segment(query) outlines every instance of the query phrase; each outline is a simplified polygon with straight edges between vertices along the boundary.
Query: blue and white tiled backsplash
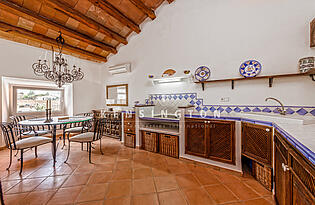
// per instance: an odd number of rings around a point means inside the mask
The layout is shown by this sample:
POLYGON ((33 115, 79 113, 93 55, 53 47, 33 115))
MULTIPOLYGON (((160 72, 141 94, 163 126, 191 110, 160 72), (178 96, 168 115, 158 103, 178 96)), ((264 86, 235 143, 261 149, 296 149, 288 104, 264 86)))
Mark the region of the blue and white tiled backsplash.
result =
MULTIPOLYGON (((178 93, 174 94, 150 94, 148 99, 144 100, 146 104, 152 104, 156 105, 160 107, 166 107, 170 108, 177 109, 178 106, 182 106, 191 105, 195 106, 195 112, 199 112, 202 110, 208 112, 213 112, 217 110, 222 113, 226 113, 237 112, 235 113, 244 112, 256 112, 275 113, 279 113, 277 109, 279 106, 254 105, 205 105, 202 98, 198 98, 197 93, 178 93)), ((286 112, 291 115, 311 116, 315 117, 315 107, 307 106, 285 106, 286 112)))

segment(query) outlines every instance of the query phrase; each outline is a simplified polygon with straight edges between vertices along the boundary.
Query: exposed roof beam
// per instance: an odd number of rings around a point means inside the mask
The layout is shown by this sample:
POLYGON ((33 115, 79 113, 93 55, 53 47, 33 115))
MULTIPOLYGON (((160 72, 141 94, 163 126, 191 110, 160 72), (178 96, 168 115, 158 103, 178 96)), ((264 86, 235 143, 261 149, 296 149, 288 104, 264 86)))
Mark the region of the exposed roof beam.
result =
POLYGON ((72 29, 66 27, 47 18, 37 14, 34 12, 15 4, 6 0, 0 0, 0 8, 24 18, 52 29, 53 30, 59 31, 59 30, 66 35, 71 37, 85 42, 94 46, 115 54, 117 52, 116 48, 106 44, 93 39, 90 37, 84 34, 78 32, 72 29))
POLYGON ((129 0, 144 13, 153 20, 156 18, 155 12, 150 8, 149 8, 140 0, 129 0))
MULTIPOLYGON (((12 33, 16 35, 20 36, 24 38, 29 39, 46 44, 53 46, 58 46, 56 40, 48 37, 41 34, 36 33, 19 27, 13 26, 4 22, 0 21, 0 30, 6 32, 12 33)), ((99 61, 105 62, 107 61, 105 57, 84 50, 79 48, 77 48, 67 44, 64 44, 63 49, 66 51, 73 53, 79 54, 80 56, 84 56, 99 61)))
POLYGON ((174 0, 167 0, 170 5, 174 0))
POLYGON ((98 22, 90 18, 78 11, 74 9, 65 2, 63 2, 59 0, 42 0, 51 7, 61 12, 86 25, 96 30, 97 30, 113 39, 117 40, 119 42, 124 44, 128 44, 126 38, 106 27, 98 22))
POLYGON ((138 25, 130 19, 127 17, 117 9, 108 2, 105 0, 89 0, 93 5, 98 7, 102 9, 110 15, 115 18, 122 23, 127 26, 131 29, 137 33, 140 33, 141 31, 138 25))

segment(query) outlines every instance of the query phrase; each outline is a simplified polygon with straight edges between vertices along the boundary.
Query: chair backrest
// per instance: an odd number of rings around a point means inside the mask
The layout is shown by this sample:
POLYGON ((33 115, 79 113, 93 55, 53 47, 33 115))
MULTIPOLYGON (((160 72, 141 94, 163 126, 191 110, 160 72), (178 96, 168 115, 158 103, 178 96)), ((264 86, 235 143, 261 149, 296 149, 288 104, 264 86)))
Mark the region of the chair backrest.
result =
POLYGON ((5 143, 7 148, 12 149, 16 149, 16 145, 17 137, 18 135, 15 134, 14 129, 14 125, 11 123, 2 123, 0 124, 4 139, 5 143))
POLYGON ((101 119, 95 119, 94 124, 94 136, 93 141, 96 141, 102 138, 105 124, 105 119, 103 118, 99 118, 101 119))
POLYGON ((28 119, 30 119, 23 115, 18 115, 14 116, 11 116, 10 119, 11 119, 13 124, 15 128, 16 135, 22 136, 23 133, 29 131, 48 130, 46 129, 51 130, 50 125, 46 125, 30 126, 23 126, 19 125, 19 121, 20 122, 28 119))

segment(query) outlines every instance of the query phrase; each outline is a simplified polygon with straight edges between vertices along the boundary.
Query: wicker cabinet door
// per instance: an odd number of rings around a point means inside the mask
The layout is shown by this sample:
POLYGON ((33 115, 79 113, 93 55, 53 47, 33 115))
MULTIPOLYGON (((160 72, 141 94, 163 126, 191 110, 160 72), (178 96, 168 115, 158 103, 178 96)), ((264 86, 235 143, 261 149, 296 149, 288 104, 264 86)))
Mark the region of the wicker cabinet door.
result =
POLYGON ((210 133, 208 157, 213 160, 222 162, 226 163, 235 164, 235 123, 230 121, 211 121, 209 128, 210 133))
POLYGON ((301 155, 294 150, 290 150, 289 155, 289 162, 290 170, 292 174, 292 182, 291 180, 292 186, 291 184, 292 190, 292 201, 294 205, 296 204, 302 205, 315 204, 315 168, 314 164, 306 159, 301 155))
POLYGON ((192 119, 188 119, 190 120, 186 120, 185 127, 185 134, 186 138, 185 143, 185 153, 202 157, 206 157, 207 155, 207 141, 205 125, 204 121, 192 119))
POLYGON ((275 192, 275 201, 276 199, 278 205, 288 205, 289 203, 290 192, 289 185, 289 170, 285 170, 285 165, 286 167, 288 163, 287 161, 288 153, 287 149, 280 138, 282 136, 275 135, 275 141, 274 152, 275 158, 274 156, 275 162, 275 192))
POLYGON ((271 127, 254 124, 248 123, 242 123, 242 155, 243 155, 257 161, 267 165, 271 166, 272 158, 272 129, 271 127))

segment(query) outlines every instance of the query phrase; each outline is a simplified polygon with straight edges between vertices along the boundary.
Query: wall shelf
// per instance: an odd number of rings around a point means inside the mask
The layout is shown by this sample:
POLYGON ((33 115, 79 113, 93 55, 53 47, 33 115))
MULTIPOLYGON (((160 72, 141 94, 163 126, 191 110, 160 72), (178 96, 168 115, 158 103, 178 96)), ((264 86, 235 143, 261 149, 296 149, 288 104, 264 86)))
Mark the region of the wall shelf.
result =
POLYGON ((223 82, 230 81, 231 83, 231 88, 234 89, 234 83, 235 81, 250 80, 264 79, 268 78, 269 80, 269 87, 272 87, 273 83, 273 79, 276 78, 290 77, 303 76, 308 76, 308 75, 313 79, 311 80, 315 81, 315 72, 310 72, 306 73, 301 73, 283 74, 271 75, 263 76, 259 76, 247 78, 241 77, 237 78, 221 79, 215 80, 211 80, 200 82, 196 82, 194 83, 201 84, 204 91, 204 84, 209 83, 223 82))

